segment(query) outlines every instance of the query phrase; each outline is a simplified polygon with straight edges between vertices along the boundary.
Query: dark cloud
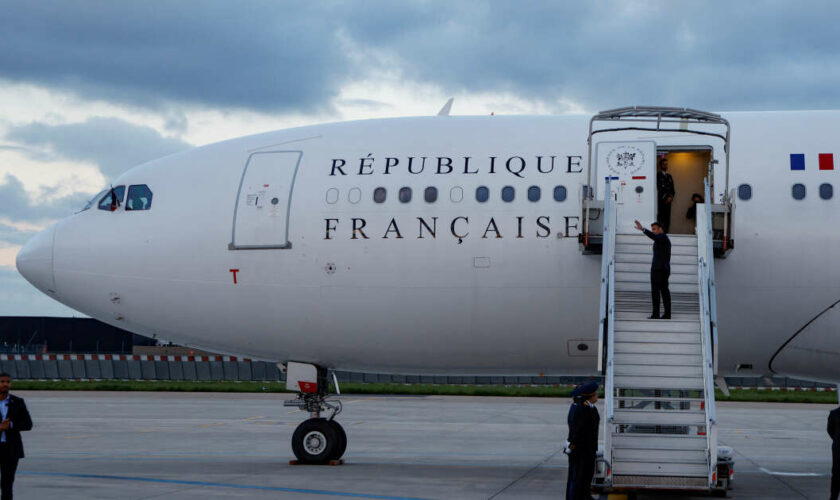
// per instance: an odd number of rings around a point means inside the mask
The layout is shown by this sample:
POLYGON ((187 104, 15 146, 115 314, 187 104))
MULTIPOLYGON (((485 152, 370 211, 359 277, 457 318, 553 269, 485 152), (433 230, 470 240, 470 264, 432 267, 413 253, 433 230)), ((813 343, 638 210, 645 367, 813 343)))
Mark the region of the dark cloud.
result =
POLYGON ((682 105, 717 110, 840 107, 840 70, 840 39, 836 35, 835 21, 840 13, 840 3, 823 1, 803 4, 772 1, 756 2, 543 2, 526 1, 520 2, 453 2, 444 6, 439 3, 393 4, 384 16, 366 16, 361 12, 345 23, 352 39, 371 47, 379 47, 397 58, 407 78, 437 83, 452 91, 512 91, 525 98, 549 100, 566 98, 595 109, 634 104, 682 105), (397 27, 388 23, 397 17, 416 20, 397 27))
POLYGON ((54 155, 69 160, 94 162, 108 179, 112 179, 128 169, 142 163, 190 148, 191 145, 180 140, 161 136, 157 131, 149 127, 134 125, 116 118, 94 117, 82 123, 55 125, 36 123, 10 128, 6 135, 6 139, 32 147, 48 148, 54 155))
MULTIPOLYGON (((517 95, 549 102, 565 98, 593 109, 632 104, 684 105, 716 110, 840 107, 840 42, 834 23, 840 16, 840 4, 835 2, 727 1, 567 2, 519 1, 399 2, 385 1, 283 2, 179 1, 152 9, 143 1, 15 2, 0 0, 0 74, 5 78, 67 89, 85 96, 156 107, 174 101, 199 103, 213 107, 239 107, 262 111, 310 111, 327 108, 344 82, 374 74, 376 69, 396 71, 415 81, 440 85, 447 92, 511 91, 517 95)), ((169 125, 174 131, 180 126, 176 116, 169 125)))
POLYGON ((69 316, 84 317, 86 316, 57 302, 46 295, 39 292, 20 275, 15 269, 7 267, 0 267, 0 315, 5 316, 69 316))
MULTIPOLYGON (((0 207, 2 207, 2 214, 14 221, 29 221, 34 222, 62 218, 79 211, 95 193, 77 193, 49 201, 42 199, 31 200, 25 191, 23 185, 19 179, 7 173, 3 183, 0 183, 0 207)), ((0 225, 0 238, 10 242, 15 238, 2 236, 4 226, 0 225)))
POLYGON ((28 241, 31 237, 35 235, 35 231, 23 231, 2 223, 0 223, 0 245, 3 242, 15 245, 21 245, 28 241))
POLYGON ((66 89, 86 97, 156 107, 175 101, 198 103, 215 106, 267 110, 313 110, 324 105, 328 97, 336 93, 337 81, 348 70, 329 7, 315 2, 285 2, 263 1, 239 2, 189 0, 156 5, 143 1, 104 2, 91 0, 69 4, 58 0, 35 2, 0 1, 0 74, 4 78, 66 89))

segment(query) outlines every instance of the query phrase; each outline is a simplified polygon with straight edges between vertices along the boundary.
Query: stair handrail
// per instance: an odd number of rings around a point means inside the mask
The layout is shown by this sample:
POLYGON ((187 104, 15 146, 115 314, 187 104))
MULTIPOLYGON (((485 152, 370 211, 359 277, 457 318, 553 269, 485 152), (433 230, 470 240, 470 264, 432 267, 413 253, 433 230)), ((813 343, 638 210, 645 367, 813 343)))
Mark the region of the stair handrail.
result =
POLYGON ((609 306, 608 302, 609 296, 609 291, 612 287, 610 280, 610 263, 614 261, 616 225, 616 211, 610 191, 610 179, 607 177, 605 189, 607 194, 604 201, 604 224, 602 242, 602 259, 600 289, 599 328, 599 347, 598 370, 602 375, 606 375, 606 362, 608 354, 607 344, 609 336, 608 331, 609 326, 612 322, 608 315, 609 306))
MULTIPOLYGON (((717 429, 714 384, 715 359, 712 347, 717 342, 713 336, 713 325, 717 322, 713 317, 712 305, 713 281, 713 263, 714 257, 711 245, 711 214, 708 203, 697 209, 696 228, 698 251, 698 280, 701 328, 702 334, 701 339, 703 351, 703 369, 706 435, 707 443, 707 456, 709 468, 708 475, 709 484, 713 487, 717 458, 717 429), (706 217, 698 216, 701 208, 706 217)), ((706 183, 706 193, 708 196, 708 183, 706 183)))
POLYGON ((614 420, 614 347, 615 261, 615 253, 617 226, 617 209, 610 188, 610 180, 607 178, 605 187, 604 214, 604 226, 602 244, 602 263, 599 334, 599 369, 604 377, 604 393, 605 417, 603 421, 604 439, 604 459, 611 463, 612 459, 611 440, 612 434, 611 427, 614 420))
POLYGON ((706 236, 707 240, 706 247, 706 260, 708 267, 708 272, 709 278, 708 283, 710 318, 710 326, 712 345, 712 352, 714 367, 713 371, 714 375, 718 375, 718 330, 716 304, 715 270, 713 240, 713 231, 711 205, 712 205, 709 181, 707 177, 704 181, 705 206, 706 236))

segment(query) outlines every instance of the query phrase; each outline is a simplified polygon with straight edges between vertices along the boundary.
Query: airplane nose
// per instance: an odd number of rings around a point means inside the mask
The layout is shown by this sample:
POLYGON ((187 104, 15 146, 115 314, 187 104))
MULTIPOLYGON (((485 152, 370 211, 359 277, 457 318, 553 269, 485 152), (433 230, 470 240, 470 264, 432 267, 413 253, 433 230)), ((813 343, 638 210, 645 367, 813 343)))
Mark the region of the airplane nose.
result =
POLYGON ((55 224, 33 236, 18 253, 16 259, 16 265, 19 272, 29 282, 44 293, 55 294, 55 283, 53 265, 53 256, 55 229, 55 224))

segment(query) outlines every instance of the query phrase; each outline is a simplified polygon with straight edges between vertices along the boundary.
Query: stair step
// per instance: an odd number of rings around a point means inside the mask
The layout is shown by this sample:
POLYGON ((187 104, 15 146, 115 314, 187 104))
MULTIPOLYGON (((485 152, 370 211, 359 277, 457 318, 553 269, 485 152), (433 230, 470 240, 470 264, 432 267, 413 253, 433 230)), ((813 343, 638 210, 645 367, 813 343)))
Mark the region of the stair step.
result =
MULTIPOLYGON (((615 274, 615 282, 624 282, 645 283, 650 288, 651 277, 650 270, 640 272, 635 272, 617 271, 615 274)), ((696 270, 694 272, 686 274, 675 274, 672 272, 669 277, 669 286, 678 283, 694 284, 695 286, 698 281, 696 270)))
MULTIPOLYGON (((647 320, 652 308, 650 303, 645 304, 644 307, 639 307, 627 302, 622 302, 620 308, 618 303, 616 304, 615 317, 615 321, 630 320, 647 320), (632 306, 633 307, 625 307, 623 306, 632 306)), ((699 316, 699 312, 685 313, 678 313, 674 312, 674 304, 672 301, 672 320, 679 321, 687 321, 698 320, 699 316)))
POLYGON ((687 464, 706 464, 706 453, 705 449, 699 450, 687 450, 633 449, 613 447, 613 459, 625 462, 650 463, 673 462, 687 464))
MULTIPOLYGON (((615 255, 616 263, 645 263, 649 266, 652 260, 652 251, 648 253, 623 253, 615 255)), ((698 258, 694 255, 676 255, 672 254, 670 262, 671 265, 690 265, 696 267, 698 263, 698 258)))
POLYGON ((702 356, 699 354, 694 355, 680 354, 675 354, 663 355, 659 353, 642 353, 636 354, 620 353, 616 353, 614 360, 616 366, 624 365, 673 366, 698 366, 702 368, 702 356))
POLYGON ((614 375, 614 386, 619 389, 656 389, 665 390, 669 389, 680 390, 704 390, 704 380, 702 376, 688 377, 670 377, 666 379, 660 376, 628 375, 614 375))
MULTIPOLYGON (((646 262, 616 262, 616 266, 615 268, 617 273, 626 272, 646 273, 649 277, 651 265, 649 258, 646 262)), ((689 264, 678 264, 671 262, 671 275, 680 274, 692 274, 696 276, 698 268, 696 262, 689 264)))
POLYGON ((615 332, 644 332, 699 333, 701 327, 699 319, 693 320, 657 319, 659 320, 644 319, 646 320, 619 320, 615 321, 614 328, 615 332))
POLYGON ((701 338, 698 333, 686 333, 648 332, 629 332, 615 331, 613 340, 617 343, 649 343, 672 344, 692 344, 701 345, 701 338))
MULTIPOLYGON (((616 243, 616 248, 615 253, 618 254, 630 253, 639 254, 639 253, 646 254, 652 257, 652 251, 653 247, 652 243, 616 243)), ((671 251, 672 256, 675 255, 688 255, 696 257, 697 255, 697 246, 677 246, 672 244, 671 251)))
POLYGON ((702 356, 702 347, 700 342, 693 343, 669 343, 647 342, 636 343, 630 342, 625 342, 616 340, 614 344, 614 351, 616 358, 634 354, 650 354, 660 356, 685 355, 702 356))
MULTIPOLYGON (((627 475, 650 476, 676 476, 689 477, 693 476, 703 481, 703 487, 708 487, 708 483, 707 476, 709 472, 709 468, 707 464, 695 464, 669 463, 665 462, 659 463, 612 461, 613 486, 627 486, 638 483, 627 482, 617 478, 627 475)), ((664 488, 668 484, 667 479, 662 479, 660 483, 664 488)), ((681 487, 674 485, 675 489, 681 487)))
POLYGON ((703 366, 681 366, 659 365, 643 365, 621 364, 616 359, 614 369, 614 374, 616 377, 621 376, 637 376, 660 377, 703 377, 703 366))
POLYGON ((706 450, 707 444, 707 436, 687 435, 638 434, 618 433, 612 433, 612 446, 615 447, 641 449, 659 449, 706 450))
MULTIPOLYGON (((619 281, 615 281, 616 292, 623 291, 646 291, 650 292, 651 288, 650 280, 645 282, 619 281)), ((696 282, 694 284, 680 283, 669 283, 669 289, 671 292, 684 293, 698 293, 698 286, 696 282)))
POLYGON ((681 426, 706 425, 706 416, 704 411, 700 410, 638 410, 616 409, 614 414, 613 423, 618 424, 646 426, 681 426))

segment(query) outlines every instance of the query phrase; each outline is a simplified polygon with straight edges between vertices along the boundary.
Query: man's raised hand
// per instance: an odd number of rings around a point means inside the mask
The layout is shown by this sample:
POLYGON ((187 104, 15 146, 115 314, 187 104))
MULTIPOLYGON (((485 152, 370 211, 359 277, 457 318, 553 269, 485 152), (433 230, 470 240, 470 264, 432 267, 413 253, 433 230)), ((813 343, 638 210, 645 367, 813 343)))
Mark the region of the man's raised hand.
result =
POLYGON ((644 228, 638 220, 635 220, 635 227, 637 230, 644 231, 644 228))

